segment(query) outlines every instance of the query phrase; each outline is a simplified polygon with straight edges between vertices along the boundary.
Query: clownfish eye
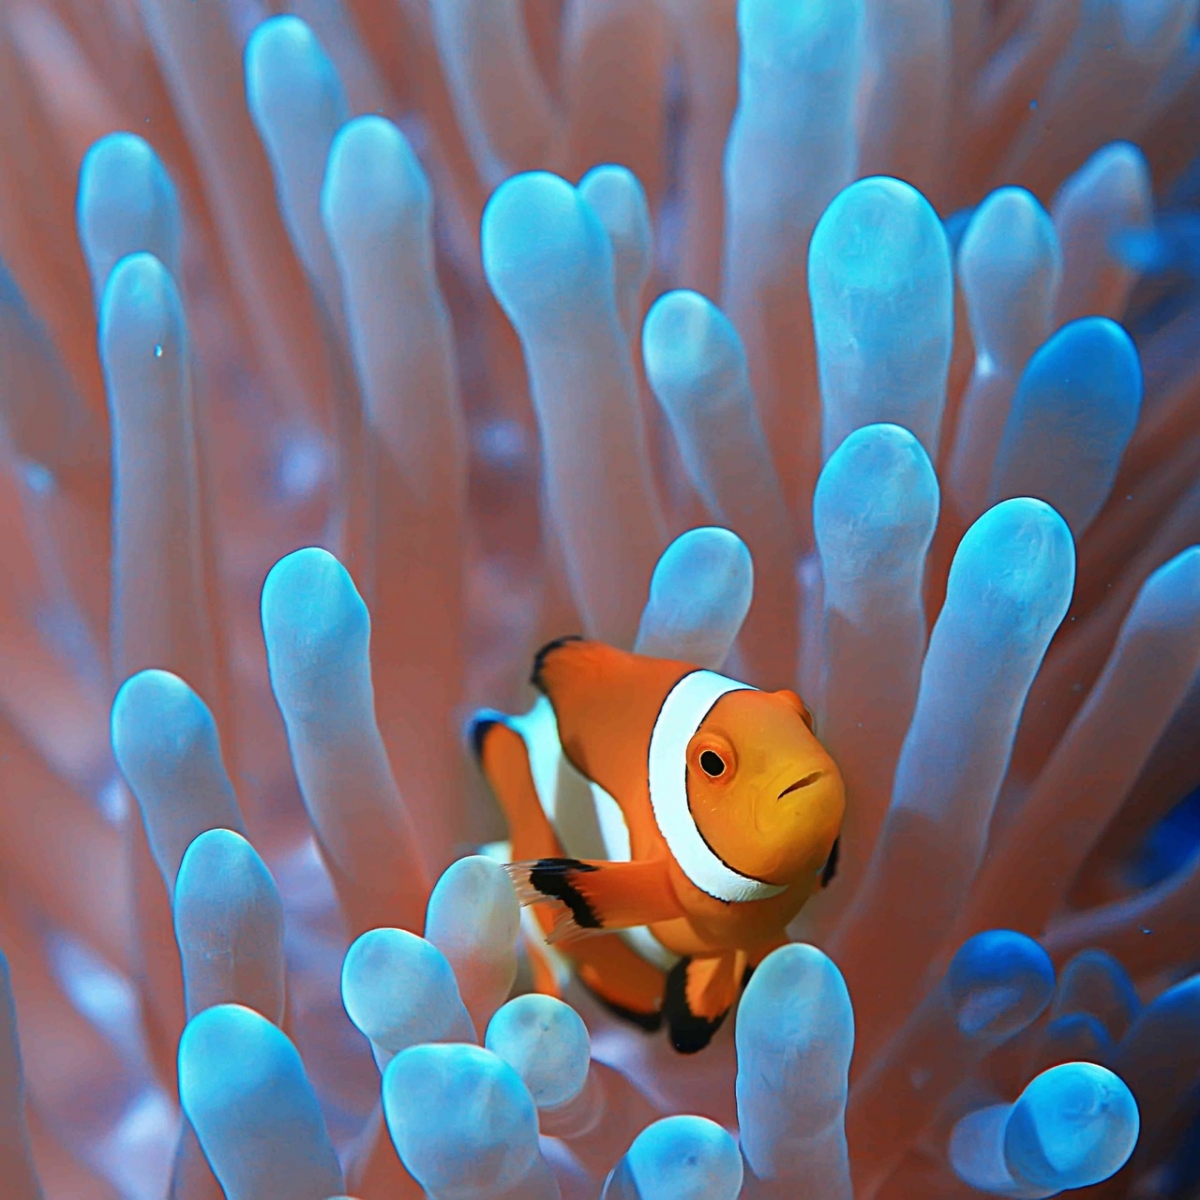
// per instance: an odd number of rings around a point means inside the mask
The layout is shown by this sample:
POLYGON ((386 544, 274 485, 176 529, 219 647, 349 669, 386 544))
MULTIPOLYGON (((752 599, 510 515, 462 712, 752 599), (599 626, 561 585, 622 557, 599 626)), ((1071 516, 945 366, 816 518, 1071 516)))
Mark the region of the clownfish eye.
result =
POLYGON ((726 765, 721 756, 712 750, 704 750, 699 757, 700 766, 707 775, 713 778, 719 777, 725 773, 726 765))

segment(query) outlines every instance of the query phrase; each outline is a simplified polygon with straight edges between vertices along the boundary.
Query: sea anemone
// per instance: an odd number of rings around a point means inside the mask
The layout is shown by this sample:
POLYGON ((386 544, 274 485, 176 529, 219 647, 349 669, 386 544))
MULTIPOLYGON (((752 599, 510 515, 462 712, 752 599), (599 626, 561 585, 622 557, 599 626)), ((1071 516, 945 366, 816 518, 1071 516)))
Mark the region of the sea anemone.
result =
POLYGON ((13 0, 0 7, 0 373, 6 552, 0 578, 0 949, 0 1178, 11 1200, 288 1200, 606 1196, 611 1200, 1043 1196, 1082 1186, 1111 1199, 1192 1195, 1200 1176, 1200 978, 1196 958, 1200 598, 1200 217, 1196 0, 13 0), (734 1018, 694 1057, 619 1021, 569 978, 564 1002, 532 991, 516 897, 492 849, 507 834, 461 734, 474 708, 527 709, 529 658, 544 641, 575 632, 802 692, 848 785, 838 875, 751 978, 734 1018))

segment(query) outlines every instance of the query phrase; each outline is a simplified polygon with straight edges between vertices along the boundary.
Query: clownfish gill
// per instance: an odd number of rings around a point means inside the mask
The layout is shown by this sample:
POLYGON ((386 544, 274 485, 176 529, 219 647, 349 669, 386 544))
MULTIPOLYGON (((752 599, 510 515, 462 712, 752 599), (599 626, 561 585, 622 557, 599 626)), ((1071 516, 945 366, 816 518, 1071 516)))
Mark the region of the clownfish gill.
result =
POLYGON ((793 783, 786 788, 779 794, 778 799, 780 799, 792 792, 811 785, 816 782, 822 777, 824 773, 820 771, 815 771, 805 776, 801 779, 793 783))

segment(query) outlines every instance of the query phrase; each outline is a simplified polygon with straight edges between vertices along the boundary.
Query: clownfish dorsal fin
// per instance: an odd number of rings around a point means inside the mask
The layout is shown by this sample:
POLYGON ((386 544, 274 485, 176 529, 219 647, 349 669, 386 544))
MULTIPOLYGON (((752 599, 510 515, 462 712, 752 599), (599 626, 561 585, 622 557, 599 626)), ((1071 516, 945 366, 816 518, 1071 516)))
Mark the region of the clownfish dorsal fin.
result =
POLYGON ((568 634, 553 640, 542 646, 535 654, 529 682, 542 694, 548 695, 548 685, 544 673, 548 660, 566 648, 569 657, 575 643, 585 643, 586 639, 577 634, 568 634))
POLYGON ((539 860, 511 863, 506 867, 522 905, 558 902, 561 914, 547 940, 553 944, 596 933, 637 927, 686 915, 671 884, 667 861, 660 859, 631 862, 588 861, 570 858, 547 858, 539 860))
POLYGON ((625 809, 639 795, 647 801, 647 761, 650 739, 664 697, 680 678, 696 669, 690 664, 632 654, 593 640, 571 637, 551 642, 536 654, 531 682, 547 696, 554 710, 563 753, 582 774, 610 792, 625 809))

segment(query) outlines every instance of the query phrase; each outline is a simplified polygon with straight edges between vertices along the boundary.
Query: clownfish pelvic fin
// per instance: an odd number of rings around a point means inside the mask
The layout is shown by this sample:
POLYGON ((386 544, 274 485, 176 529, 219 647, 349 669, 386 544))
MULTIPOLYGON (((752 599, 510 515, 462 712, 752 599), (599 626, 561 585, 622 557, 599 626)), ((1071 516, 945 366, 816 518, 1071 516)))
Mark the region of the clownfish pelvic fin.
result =
POLYGON ((680 1053, 695 1053, 707 1046, 731 1009, 748 974, 747 955, 741 951, 730 951, 722 954, 682 959, 667 976, 663 1014, 668 1024, 672 1046, 680 1053))
POLYGON ((608 931, 627 929, 686 916, 673 888, 666 860, 630 861, 587 861, 570 858, 547 858, 510 864, 506 868, 523 905, 558 902, 562 912, 547 940, 553 944, 608 931))

